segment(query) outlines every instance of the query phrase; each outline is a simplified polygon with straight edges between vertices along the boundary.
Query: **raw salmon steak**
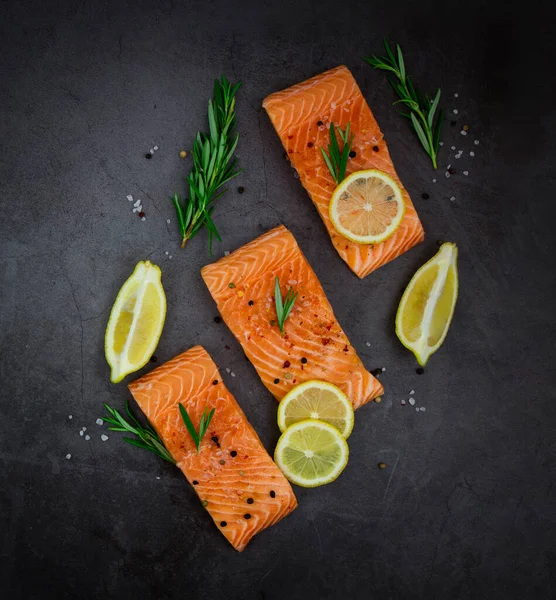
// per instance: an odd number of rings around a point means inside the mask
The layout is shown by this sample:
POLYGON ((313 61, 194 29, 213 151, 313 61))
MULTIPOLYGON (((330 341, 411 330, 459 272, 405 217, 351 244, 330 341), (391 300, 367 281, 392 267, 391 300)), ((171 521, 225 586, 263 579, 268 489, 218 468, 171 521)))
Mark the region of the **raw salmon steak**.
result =
POLYGON ((397 176, 382 133, 351 72, 344 66, 340 66, 266 98, 263 104, 303 185, 308 192, 327 228, 335 248, 354 273, 362 278, 424 240, 424 231, 410 197, 397 176), (354 135, 352 151, 356 154, 348 160, 346 176, 355 171, 370 169, 378 169, 392 176, 401 187, 406 207, 405 215, 395 233, 384 242, 374 245, 365 245, 350 241, 337 232, 329 218, 329 204, 336 185, 322 156, 321 148, 327 149, 330 139, 330 124, 333 123, 344 130, 348 122, 354 135))
POLYGON ((234 398, 224 384, 216 366, 204 348, 196 346, 130 384, 129 389, 202 502, 218 528, 237 551, 242 551, 253 536, 267 527, 276 523, 296 508, 297 502, 289 483, 266 451, 257 435, 234 398), (205 408, 215 409, 209 428, 201 442, 199 454, 178 410, 181 402, 198 432, 201 417, 205 408))
POLYGON ((247 357, 255 367, 265 386, 279 401, 294 385, 313 379, 328 381, 340 387, 352 401, 355 409, 383 393, 383 387, 365 368, 338 322, 317 277, 301 251, 294 237, 283 225, 272 230, 218 261, 202 269, 202 275, 226 323, 241 344, 247 357), (282 296, 291 286, 299 295, 285 324, 283 337, 276 322, 274 291, 276 277, 280 279, 282 296))

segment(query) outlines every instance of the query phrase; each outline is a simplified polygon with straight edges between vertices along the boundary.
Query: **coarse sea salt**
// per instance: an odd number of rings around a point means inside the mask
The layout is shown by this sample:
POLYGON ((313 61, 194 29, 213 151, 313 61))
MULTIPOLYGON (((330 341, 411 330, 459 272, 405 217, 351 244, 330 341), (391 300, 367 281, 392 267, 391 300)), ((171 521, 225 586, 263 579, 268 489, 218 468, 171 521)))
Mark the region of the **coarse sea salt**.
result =
POLYGON ((370 342, 367 341, 366 344, 367 347, 370 347, 371 346, 370 342))
POLYGON ((236 377, 236 374, 233 372, 230 373, 232 377, 236 377))
POLYGON ((103 434, 100 436, 102 441, 104 442, 108 440, 110 438, 107 435, 103 434))
POLYGON ((439 146, 443 146, 444 144, 445 143, 441 141, 440 143, 439 141, 439 146))
POLYGON ((463 175, 468 176, 469 172, 467 171, 463 171, 463 175))
POLYGON ((230 368, 227 368, 225 369, 228 374, 232 371, 231 370, 230 368))
POLYGON ((138 207, 141 203, 141 200, 139 199, 134 203, 134 207, 138 207))
POLYGON ((169 225, 171 221, 172 220, 168 219, 166 221, 169 225))
POLYGON ((415 406, 415 400, 412 396, 410 399, 409 397, 409 404, 413 406, 414 404, 415 406))
POLYGON ((142 217, 141 219, 142 221, 146 221, 146 217, 142 217))
POLYGON ((453 109, 453 114, 457 114, 456 115, 458 114, 458 110, 457 109, 453 109))
POLYGON ((89 441, 90 439, 90 435, 86 435, 85 438, 86 441, 89 441))
POLYGON ((100 426, 101 425, 103 425, 103 419, 99 418, 98 418, 97 417, 96 424, 100 426))
POLYGON ((419 407, 417 407, 415 408, 416 412, 419 412, 420 408, 419 410, 419 407))
POLYGON ((446 171, 445 176, 446 178, 450 178, 451 177, 450 173, 446 171))
POLYGON ((479 143, 479 140, 474 140, 474 144, 477 145, 479 145, 480 141, 479 143))
POLYGON ((467 131, 463 130, 461 130, 460 133, 461 135, 466 136, 467 136, 467 131))
POLYGON ((472 151, 470 151, 469 154, 472 158, 473 157, 475 156, 475 153, 472 151))
POLYGON ((156 145, 155 144, 154 149, 155 151, 159 149, 160 148, 156 145))
POLYGON ((426 410, 426 408, 424 407, 420 407, 420 411, 423 412, 427 411, 426 410))
POLYGON ((226 250, 225 252, 224 250, 224 256, 229 256, 230 252, 231 251, 226 250))
POLYGON ((133 196, 131 195, 127 195, 126 197, 128 201, 133 201, 133 196))
POLYGON ((450 201, 455 201, 456 198, 453 196, 451 198, 450 196, 450 201))
POLYGON ((406 405, 406 402, 403 398, 401 401, 401 405, 406 405))
POLYGON ((438 181, 435 179, 433 179, 432 182, 435 183, 438 181))
POLYGON ((454 93, 454 97, 456 98, 460 96, 459 95, 458 93, 454 93))
POLYGON ((457 148, 455 146, 451 146, 451 150, 455 150, 457 148))
POLYGON ((72 455, 69 453, 67 453, 65 458, 69 460, 69 458, 70 460, 72 455))
POLYGON ((68 414, 68 419, 70 419, 70 421, 73 417, 74 416, 70 414, 69 416, 68 414))
POLYGON ((410 395, 414 395, 415 393, 416 392, 412 389, 409 393, 410 395))
POLYGON ((85 433, 81 430, 79 433, 80 436, 83 436, 84 434, 85 433))

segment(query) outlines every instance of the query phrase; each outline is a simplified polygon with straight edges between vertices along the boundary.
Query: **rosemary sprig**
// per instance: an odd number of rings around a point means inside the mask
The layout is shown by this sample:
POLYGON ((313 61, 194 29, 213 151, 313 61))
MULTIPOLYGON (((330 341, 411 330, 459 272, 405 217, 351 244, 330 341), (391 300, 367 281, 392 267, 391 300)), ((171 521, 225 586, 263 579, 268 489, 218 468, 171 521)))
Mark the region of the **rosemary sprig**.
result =
POLYGON ((345 177, 347 163, 353 140, 353 136, 350 137, 350 123, 348 122, 344 133, 340 128, 331 123, 330 128, 330 143, 328 146, 328 156, 324 148, 320 148, 324 159, 336 184, 339 185, 345 177), (336 133, 336 128, 343 145, 342 151, 340 150, 336 133))
POLYGON ((199 427, 199 431, 198 434, 186 410, 180 402, 179 407, 182 418, 190 435, 195 443, 198 455, 200 448, 200 444, 207 430, 211 420, 215 412, 214 408, 208 413, 208 407, 205 408, 201 417, 199 427))
POLYGON ((104 421, 112 425, 108 429, 112 431, 129 432, 138 438, 133 438, 123 437, 124 441, 133 445, 150 451, 175 466, 176 462, 168 451, 157 433, 149 422, 148 427, 143 427, 132 414, 129 407, 129 403, 126 403, 126 411, 132 423, 128 422, 117 410, 112 408, 106 402, 104 406, 109 415, 104 417, 104 421))
POLYGON ((275 298, 275 304, 278 324, 281 333, 283 336, 285 322, 289 315, 299 294, 290 287, 288 290, 284 299, 282 297, 279 278, 275 277, 275 290, 274 294, 275 298))
POLYGON ((209 240, 209 251, 212 255, 212 239, 222 240, 212 218, 214 207, 212 203, 226 191, 221 186, 242 172, 236 169, 236 160, 232 158, 238 142, 238 134, 234 135, 234 128, 236 123, 235 108, 235 95, 241 84, 231 85, 223 75, 221 80, 215 80, 213 98, 208 104, 209 135, 198 131, 192 151, 193 165, 190 175, 186 179, 189 189, 189 197, 182 200, 176 192, 171 198, 176 210, 182 240, 181 247, 183 248, 188 240, 195 236, 204 225, 207 229, 209 240))
POLYGON ((442 121, 442 110, 439 110, 435 117, 441 94, 440 87, 432 101, 426 94, 422 96, 414 87, 409 76, 406 75, 405 61, 400 46, 396 44, 396 57, 392 51, 386 39, 384 45, 388 56, 380 57, 372 56, 371 58, 363 57, 365 61, 375 68, 389 71, 395 75, 398 80, 397 82, 391 77, 387 78, 400 99, 393 104, 402 103, 409 108, 409 113, 400 113, 410 120, 417 135, 423 147, 431 159, 434 169, 437 169, 437 159, 442 121))

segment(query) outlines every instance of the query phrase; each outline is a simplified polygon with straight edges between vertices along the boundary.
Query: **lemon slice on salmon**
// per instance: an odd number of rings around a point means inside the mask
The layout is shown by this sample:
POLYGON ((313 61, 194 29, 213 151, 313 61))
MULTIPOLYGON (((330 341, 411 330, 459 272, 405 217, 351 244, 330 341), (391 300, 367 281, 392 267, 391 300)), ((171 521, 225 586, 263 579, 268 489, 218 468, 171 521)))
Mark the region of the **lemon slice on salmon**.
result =
POLYGON ((432 354, 437 351, 445 339, 453 316, 458 294, 457 247, 452 243, 444 243, 436 255, 421 267, 412 278, 402 297, 396 316, 396 333, 401 342, 414 353, 420 365, 424 366, 432 354))
POLYGON ((312 380, 300 384, 289 391, 279 403, 278 412, 278 425, 282 433, 294 423, 311 418, 323 421, 335 427, 346 440, 351 434, 354 422, 354 412, 351 402, 343 392, 333 384, 324 381, 312 380))
POLYGON ((349 455, 349 449, 346 441, 335 427, 325 422, 313 419, 308 419, 291 425, 282 435, 278 441, 275 451, 275 462, 289 481, 303 487, 315 487, 332 482, 341 474, 347 464, 349 455))
POLYGON ((336 230, 343 236, 352 241, 362 244, 376 244, 384 241, 394 233, 400 224, 405 212, 405 205, 401 189, 397 182, 386 173, 378 170, 372 169, 354 172, 341 182, 334 192, 329 207, 329 215, 336 230))
POLYGON ((132 274, 123 285, 118 294, 111 311, 105 334, 105 356, 111 368, 111 381, 116 384, 127 375, 140 369, 149 361, 159 341, 166 315, 166 300, 161 281, 161 270, 149 261, 140 261, 132 274))

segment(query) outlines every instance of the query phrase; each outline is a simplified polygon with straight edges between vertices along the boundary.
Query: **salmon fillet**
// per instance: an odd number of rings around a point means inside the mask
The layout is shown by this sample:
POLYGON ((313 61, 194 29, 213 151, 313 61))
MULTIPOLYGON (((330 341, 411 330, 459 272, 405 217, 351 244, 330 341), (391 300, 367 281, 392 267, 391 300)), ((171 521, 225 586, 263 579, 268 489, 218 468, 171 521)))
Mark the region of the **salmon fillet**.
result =
POLYGON ((301 251, 294 237, 283 225, 272 230, 218 261, 201 269, 202 276, 226 323, 241 344, 246 355, 256 369, 264 385, 279 401, 294 385, 313 379, 329 381, 341 388, 357 408, 383 393, 383 387, 365 368, 338 322, 317 277, 301 251), (283 297, 290 286, 298 292, 298 298, 285 324, 283 337, 275 321, 274 287, 276 275, 280 279, 283 297))
POLYGON ((253 536, 267 527, 276 523, 296 508, 297 502, 289 483, 266 451, 257 435, 234 398, 224 384, 216 366, 204 348, 196 346, 130 384, 129 389, 142 410, 154 427, 221 532, 238 551, 242 551, 253 536), (179 403, 183 404, 197 431, 204 408, 215 408, 215 412, 197 454, 195 445, 183 422, 179 409, 179 403))
POLYGON ((351 72, 343 65, 313 78, 267 97, 263 104, 303 185, 309 194, 326 226, 335 248, 354 273, 362 278, 424 240, 424 231, 410 197, 397 176, 382 133, 351 72), (336 185, 322 156, 320 148, 327 149, 330 138, 329 127, 332 122, 344 130, 348 122, 354 136, 353 151, 357 154, 348 161, 346 176, 355 171, 367 169, 377 169, 387 173, 396 180, 402 190, 406 208, 405 214, 396 232, 384 242, 374 245, 364 245, 348 240, 337 232, 329 218, 329 204, 336 185))

